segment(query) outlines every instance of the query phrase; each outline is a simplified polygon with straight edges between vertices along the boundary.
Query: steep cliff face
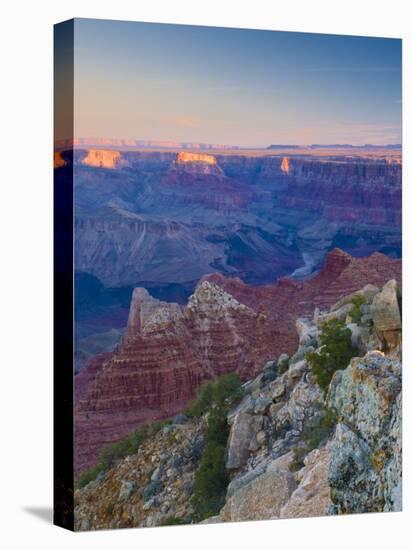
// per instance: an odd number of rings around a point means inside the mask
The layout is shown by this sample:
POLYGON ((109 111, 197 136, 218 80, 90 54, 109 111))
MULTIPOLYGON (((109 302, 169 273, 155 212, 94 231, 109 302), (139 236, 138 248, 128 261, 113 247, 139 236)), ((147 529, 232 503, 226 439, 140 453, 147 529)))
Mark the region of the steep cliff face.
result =
POLYGON ((60 168, 64 166, 65 166, 66 162, 63 157, 61 153, 62 152, 56 151, 54 153, 54 169, 60 168))
POLYGON ((348 368, 335 374, 330 390, 329 405, 337 410, 340 420, 332 441, 331 458, 328 477, 334 506, 331 511, 337 514, 388 511, 401 511, 401 481, 402 468, 401 447, 402 443, 401 422, 401 364, 398 358, 388 358, 374 351, 368 353, 365 357, 353 359, 348 368))
POLYGON ((76 408, 76 472, 95 462, 100 447, 120 438, 144 421, 167 417, 181 410, 194 395, 196 388, 205 380, 227 372, 237 371, 244 377, 247 373, 256 372, 260 365, 274 353, 278 334, 265 315, 258 313, 239 302, 212 283, 204 282, 197 289, 182 313, 180 306, 155 300, 143 289, 134 289, 127 330, 123 341, 107 361, 91 361, 78 376, 81 389, 78 393, 79 398, 76 408))
MULTIPOLYGON (((401 280, 401 261, 391 259, 382 254, 376 253, 364 258, 355 258, 339 249, 334 249, 328 254, 322 267, 318 274, 305 281, 297 281, 286 278, 282 278, 274 284, 255 287, 247 285, 237 278, 227 278, 220 274, 207 275, 203 279, 214 282, 243 303, 257 310, 265 311, 276 323, 280 331, 286 334, 294 334, 294 322, 297 317, 311 315, 314 307, 328 307, 342 296, 353 292, 359 287, 368 283, 374 284, 379 286, 392 277, 401 280)), ((290 346, 285 341, 280 344, 286 352, 291 352, 290 346)), ((292 341, 292 347, 297 342, 292 341)))
POLYGON ((185 308, 153 299, 144 289, 135 289, 133 296, 126 335, 122 343, 109 360, 101 364, 89 363, 81 374, 82 396, 76 407, 76 467, 78 471, 93 463, 101 447, 120 438, 141 422, 169 416, 182 409, 200 384, 205 380, 227 372, 238 372, 244 381, 258 374, 265 362, 283 352, 292 353, 298 341, 295 330, 295 317, 311 314, 315 306, 326 307, 344 294, 355 290, 364 283, 380 284, 389 277, 400 277, 400 263, 378 255, 363 259, 355 259, 340 251, 334 251, 329 256, 322 271, 315 278, 304 283, 284 279, 272 286, 250 287, 235 279, 226 279, 217 274, 201 282, 185 308), (85 379, 90 381, 85 390, 85 379))
MULTIPOLYGON (((185 175, 200 176, 210 176, 220 178, 224 175, 222 170, 218 164, 215 156, 207 154, 185 152, 181 152, 176 154, 176 158, 171 167, 171 173, 177 172, 177 178, 179 175, 184 178, 185 175)), ((206 183, 207 179, 203 181, 206 183)), ((187 178, 185 181, 189 181, 187 178)))
POLYGON ((194 233, 189 224, 138 214, 134 214, 115 206, 110 206, 96 216, 76 217, 75 224, 75 239, 76 269, 81 272, 87 272, 97 277, 108 287, 133 286, 140 282, 158 284, 177 283, 183 285, 197 280, 207 271, 217 258, 221 258, 221 266, 230 273, 232 269, 224 258, 224 243, 220 242, 213 243, 207 240, 208 227, 198 227, 194 233))
MULTIPOLYGON (((75 150, 76 217, 79 221, 76 254, 81 269, 98 277, 108 286, 134 286, 153 278, 148 265, 142 265, 129 276, 130 270, 122 269, 123 256, 119 252, 118 240, 123 238, 123 224, 114 224, 109 207, 119 208, 129 216, 144 216, 154 222, 161 220, 189 227, 193 241, 202 243, 207 259, 199 268, 200 277, 213 269, 225 274, 233 272, 245 280, 258 284, 270 282, 276 277, 295 273, 296 277, 306 276, 319 267, 327 251, 338 246, 357 256, 363 256, 378 250, 396 257, 401 254, 401 185, 402 165, 390 162, 386 158, 285 156, 252 156, 236 154, 206 154, 194 152, 111 151, 106 149, 75 150), (101 231, 91 260, 88 249, 90 223, 106 224, 110 219, 111 231, 101 231), (112 267, 111 274, 107 272, 108 256, 112 267)), ((160 268, 168 269, 168 256, 164 254, 165 247, 160 234, 151 243, 151 252, 160 268)), ((140 231, 129 235, 131 252, 138 257, 146 256, 140 231)), ((171 243, 169 250, 177 261, 186 262, 185 249, 173 250, 171 243)))
POLYGON ((94 167, 103 168, 114 169, 118 164, 120 160, 121 156, 120 152, 111 150, 95 149, 89 149, 86 157, 82 160, 83 164, 94 167))
MULTIPOLYGON (((300 344, 290 358, 284 354, 266 363, 261 373, 243 385, 244 397, 227 416, 230 431, 226 446, 225 461, 226 474, 229 478, 223 507, 217 515, 207 519, 206 523, 320 516, 331 514, 400 511, 402 505, 401 364, 399 347, 384 355, 387 343, 384 333, 400 329, 400 290, 392 279, 381 289, 369 284, 310 317, 295 320, 300 344), (307 357, 309 351, 320 350, 322 322, 327 319, 340 320, 350 331, 358 352, 347 367, 335 372, 326 395, 319 387, 307 357), (363 301, 355 323, 348 306, 353 307, 355 297, 363 301)), ((144 442, 136 454, 121 460, 84 488, 75 492, 77 529, 94 529, 123 526, 151 526, 163 524, 167 521, 193 523, 193 496, 195 473, 204 450, 204 440, 207 418, 191 419, 179 415, 156 436, 144 442)), ((228 296, 206 285, 200 305, 195 297, 192 302, 204 312, 215 306, 211 297, 215 291, 222 297, 222 310, 227 312, 232 306, 228 296)))
POLYGON ((185 152, 183 151, 178 153, 176 157, 176 163, 178 164, 197 163, 213 165, 217 164, 216 158, 213 155, 198 153, 185 152))

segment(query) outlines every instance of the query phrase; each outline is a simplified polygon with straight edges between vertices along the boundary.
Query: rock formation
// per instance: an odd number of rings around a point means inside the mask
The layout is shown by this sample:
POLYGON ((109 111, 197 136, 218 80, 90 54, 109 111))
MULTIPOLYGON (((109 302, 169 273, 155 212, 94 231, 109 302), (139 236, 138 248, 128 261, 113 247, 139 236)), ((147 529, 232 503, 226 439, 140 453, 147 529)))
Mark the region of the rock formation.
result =
POLYGON ((111 169, 115 169, 119 162, 121 157, 120 152, 116 151, 99 149, 89 149, 86 156, 82 162, 86 165, 95 167, 111 169))
POLYGON ((399 303, 400 301, 400 289, 396 280, 390 280, 385 285, 380 293, 376 294, 371 305, 371 313, 375 327, 383 343, 383 351, 388 352, 399 351, 401 343, 401 312, 399 303))
POLYGON ((54 167, 55 169, 60 168, 66 165, 66 162, 63 157, 61 153, 62 152, 56 151, 54 153, 54 167))
POLYGON ((332 489, 333 513, 353 513, 401 510, 401 479, 402 475, 401 454, 402 435, 401 430, 401 365, 399 359, 390 359, 373 350, 361 358, 353 359, 350 366, 344 371, 338 371, 334 376, 329 392, 328 402, 331 407, 335 408, 339 416, 339 422, 331 445, 331 458, 329 470, 329 483, 332 489))
POLYGON ((382 158, 286 156, 252 156, 237 154, 208 154, 188 152, 152 151, 119 151, 104 149, 79 150, 75 149, 76 217, 76 269, 96 276, 108 287, 139 286, 144 282, 161 283, 156 274, 169 270, 170 279, 192 289, 198 278, 212 271, 235 275, 252 284, 270 283, 279 277, 294 273, 295 278, 307 276, 319 268, 329 250, 339 246, 355 256, 365 256, 377 251, 396 257, 401 256, 401 188, 402 166, 382 158), (174 240, 165 246, 160 221, 178 229, 180 234, 189 233, 192 245, 187 252, 184 246, 174 246, 174 240), (198 265, 199 276, 193 278, 190 272, 184 281, 180 265, 198 265), (133 215, 147 219, 146 232, 142 224, 132 224, 133 215), (122 211, 121 219, 113 220, 113 206, 122 211), (148 251, 155 261, 144 263, 136 260, 147 256, 148 251), (102 228, 98 233, 91 230, 92 225, 102 228), (169 265, 170 255, 175 259, 173 265, 169 265))
MULTIPOLYGON (((185 308, 153 299, 145 289, 134 289, 126 334, 118 349, 102 362, 91 361, 75 379, 81 386, 81 396, 76 407, 76 472, 95 462, 101 447, 120 438, 142 422, 170 416, 182 409, 204 380, 229 372, 237 372, 244 381, 257 375, 267 361, 283 352, 292 353, 298 342, 295 327, 295 318, 313 313, 314 306, 325 308, 346 293, 353 292, 363 284, 370 282, 381 285, 390 277, 400 277, 400 263, 377 254, 365 259, 355 259, 339 250, 330 253, 323 269, 316 277, 303 283, 284 279, 275 284, 261 287, 250 287, 237 279, 227 279, 217 274, 200 282, 185 308)), ((302 341, 311 342, 312 336, 307 330, 302 341)))
POLYGON ((217 165, 216 159, 213 155, 197 153, 186 152, 182 152, 178 153, 176 157, 176 163, 180 164, 181 163, 201 163, 213 165, 217 165))
MULTIPOLYGON (((401 510, 402 465, 400 348, 391 348, 389 357, 374 347, 386 345, 381 320, 397 318, 401 291, 390 281, 378 290, 370 284, 340 299, 329 308, 317 311, 313 317, 296 320, 300 343, 290 359, 286 354, 265 363, 261 373, 244 384, 244 397, 226 418, 230 428, 226 451, 226 470, 230 480, 226 492, 225 502, 218 515, 206 519, 203 523, 304 517, 338 514, 401 510), (327 395, 319 388, 306 358, 308 352, 319 348, 320 318, 333 315, 359 334, 359 356, 353 358, 347 367, 334 373, 327 395), (364 297, 361 314, 354 321, 345 307, 359 296, 364 297), (397 303, 386 299, 391 294, 397 296, 397 303), (383 302, 389 305, 385 315, 383 302), (330 414, 328 424, 321 423, 330 414)), ((162 525, 167 521, 193 523, 193 483, 202 452, 207 416, 190 420, 179 414, 171 424, 143 443, 136 454, 122 459, 92 482, 76 492, 76 527, 83 530, 113 527, 162 525)), ((207 314, 214 305, 212 297, 216 292, 224 299, 223 313, 232 307, 229 297, 211 286, 202 286, 201 296, 192 298, 192 305, 207 314)))
POLYGON ((181 410, 194 395, 196 388, 205 380, 227 372, 237 371, 244 377, 249 373, 256 372, 260 365, 276 352, 278 333, 265 316, 240 303, 215 284, 206 281, 201 283, 183 311, 180 306, 155 300, 143 289, 134 289, 126 334, 121 344, 107 362, 91 361, 81 372, 79 381, 81 388, 76 408, 76 472, 96 461, 100 447, 122 437, 143 421, 167 417, 181 410), (102 367, 96 374, 96 364, 102 367), (89 381, 88 387, 84 389, 85 381, 89 381))
POLYGON ((203 181, 204 184, 213 183, 213 178, 209 181, 207 177, 222 179, 224 178, 224 174, 221 168, 218 164, 215 156, 207 154, 186 152, 181 152, 176 155, 175 161, 172 164, 169 173, 167 177, 167 181, 172 181, 188 183, 190 182, 190 175, 194 178, 200 178, 199 182, 203 181))

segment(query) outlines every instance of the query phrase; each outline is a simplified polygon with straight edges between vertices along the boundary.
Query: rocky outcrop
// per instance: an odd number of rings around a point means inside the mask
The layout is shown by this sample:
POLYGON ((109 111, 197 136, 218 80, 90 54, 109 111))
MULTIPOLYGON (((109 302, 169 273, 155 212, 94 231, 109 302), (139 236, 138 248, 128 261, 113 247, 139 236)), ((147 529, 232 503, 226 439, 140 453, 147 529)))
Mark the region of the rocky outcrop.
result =
POLYGON ((93 148, 89 150, 75 150, 76 217, 81 221, 76 227, 76 261, 79 270, 94 274, 108 286, 137 286, 144 282, 164 283, 163 278, 155 278, 169 269, 171 281, 192 286, 200 277, 212 271, 236 275, 253 284, 267 284, 281 276, 293 274, 295 278, 306 277, 319 268, 328 251, 337 245, 358 257, 378 251, 397 257, 401 255, 401 187, 402 165, 390 163, 385 159, 336 157, 284 156, 260 156, 161 151, 121 151, 93 148), (196 250, 189 256, 186 248, 172 239, 165 243, 162 231, 152 233, 152 239, 146 239, 152 226, 167 220, 170 224, 185 224, 192 243, 196 243, 196 250), (110 204, 127 211, 127 223, 114 223, 112 213, 106 208, 110 204), (149 220, 145 234, 141 225, 131 224, 132 215, 144 216, 149 220), (196 277, 189 271, 185 280, 181 265, 198 266, 196 277), (91 231, 91 224, 101 227, 99 233, 91 231), (144 257, 153 257, 155 261, 141 262, 144 257), (173 255, 173 266, 168 265, 173 255))
MULTIPOLYGON (((229 477, 225 501, 219 513, 203 523, 306 517, 326 515, 400 510, 402 505, 401 365, 400 350, 391 349, 389 356, 371 346, 382 345, 379 320, 392 318, 394 300, 389 300, 387 315, 383 315, 384 307, 380 307, 377 327, 370 312, 373 304, 382 304, 390 289, 395 290, 391 281, 380 290, 369 284, 349 295, 342 297, 326 311, 320 309, 313 318, 297 319, 296 324, 300 343, 290 358, 284 354, 265 363, 260 374, 243 385, 244 397, 226 417, 230 429, 226 447, 226 473, 229 477), (363 349, 346 368, 335 372, 326 395, 318 386, 306 359, 307 352, 319 349, 320 326, 315 322, 319 317, 337 313, 351 303, 353 296, 364 298, 362 315, 356 315, 356 323, 349 314, 342 322, 362 334, 363 349)), ((206 415, 198 419, 176 418, 151 439, 143 443, 136 454, 123 459, 84 488, 76 492, 76 524, 79 529, 159 525, 167 521, 193 523, 191 500, 196 469, 200 462, 207 419, 206 415)), ((214 285, 204 283, 191 301, 191 309, 208 316, 211 310, 225 318, 242 305, 214 285), (221 307, 216 308, 215 296, 220 296, 221 307)))
MULTIPOLYGON (((344 319, 353 305, 351 301, 353 293, 359 294, 359 289, 365 287, 361 292, 369 298, 377 291, 376 285, 380 287, 389 279, 394 278, 401 282, 401 261, 391 259, 379 253, 375 253, 368 257, 362 258, 354 258, 340 249, 334 249, 327 256, 319 273, 312 278, 305 281, 297 281, 286 278, 282 278, 272 285, 263 285, 256 287, 247 285, 237 278, 230 278, 217 274, 205 276, 204 280, 213 281, 241 302, 259 311, 264 311, 273 321, 276 325, 280 334, 278 353, 284 352, 291 353, 296 347, 298 340, 296 336, 295 323, 296 319, 302 317, 311 318, 315 308, 319 308, 328 319, 340 315, 344 319), (332 309, 329 313, 329 308, 346 295, 346 303, 336 303, 335 310, 339 309, 339 315, 332 309), (371 285, 367 289, 364 285, 371 285)), ((319 310, 315 315, 315 322, 319 326, 326 318, 319 315, 319 310)))
POLYGON ((329 475, 334 513, 352 513, 386 511, 399 511, 401 506, 401 366, 399 359, 391 359, 384 356, 379 352, 369 352, 365 357, 353 359, 348 369, 335 373, 329 391, 328 402, 339 414, 339 422, 331 446, 331 458, 329 475))
POLYGON ((178 153, 176 157, 176 163, 180 164, 181 163, 200 163, 212 165, 216 165, 217 163, 216 159, 213 155, 198 153, 185 152, 183 151, 178 153))
POLYGON ((315 449, 306 456, 304 460, 304 467, 296 473, 296 478, 298 485, 286 503, 281 509, 279 515, 280 519, 312 517, 322 516, 327 514, 332 504, 330 496, 330 489, 328 477, 330 460, 330 443, 319 449, 315 449))
POLYGON ((62 152, 56 151, 54 153, 54 169, 60 168, 66 165, 66 162, 61 153, 62 152))
POLYGON ((237 372, 244 378, 252 373, 257 374, 261 364, 266 362, 275 352, 277 331, 266 316, 242 304, 215 284, 206 281, 201 283, 183 311, 180 306, 153 299, 144 289, 134 289, 126 334, 118 348, 106 362, 100 363, 101 369, 96 373, 96 362, 91 362, 83 369, 79 383, 82 387, 75 410, 76 442, 76 472, 80 471, 94 462, 101 447, 122 437, 142 422, 170 416, 181 410, 194 395, 196 389, 203 381, 228 372, 237 372), (88 380, 86 389, 83 383, 88 380))
POLYGON ((371 305, 371 313, 376 330, 382 341, 384 351, 395 352, 399 350, 401 341, 401 322, 400 299, 400 289, 396 280, 390 280, 384 286, 381 292, 376 294, 371 305))
MULTIPOLYGON (((126 334, 121 345, 104 364, 91 363, 79 379, 82 389, 76 408, 76 472, 93 463, 101 447, 118 439, 142 422, 170 416, 182 409, 203 381, 228 372, 237 372, 244 381, 257 376, 266 362, 286 351, 291 355, 298 343, 295 325, 296 317, 313 313, 313 306, 326 307, 345 293, 371 281, 381 285, 387 272, 393 277, 401 270, 397 262, 380 255, 364 259, 354 259, 340 251, 334 251, 328 258, 323 271, 313 279, 306 282, 298 282, 285 279, 267 287, 250 287, 239 280, 213 276, 201 281, 185 308, 154 299, 143 289, 134 290, 126 334)), ((277 393, 279 398, 288 393, 289 380, 298 379, 307 368, 302 351, 292 357, 288 378, 277 380, 271 390, 270 400, 277 393)), ((298 321, 301 349, 308 351, 315 342, 318 328, 314 322, 298 321)), ((293 411, 288 404, 280 413, 284 424, 291 422, 294 427, 303 421, 304 410, 297 404, 293 411)), ((309 387, 300 385, 296 390, 296 404, 314 398, 309 387)), ((257 446, 255 440, 247 445, 257 446)))
POLYGON ((271 462, 264 473, 256 477, 233 493, 227 500, 220 513, 221 521, 241 521, 271 519, 275 519, 279 517, 282 508, 288 500, 296 487, 295 477, 289 468, 292 458, 292 453, 289 453, 271 462))
POLYGON ((147 290, 143 288, 137 288, 133 291, 125 338, 124 342, 132 342, 137 335, 146 335, 172 323, 176 323, 182 319, 182 308, 177 304, 158 300, 150 296, 147 290))
POLYGON ((204 443, 204 434, 205 426, 204 421, 195 423, 173 423, 164 427, 153 437, 143 442, 137 453, 122 460, 98 479, 75 493, 75 530, 111 529, 138 526, 150 527, 164 524, 169 518, 188 523, 193 510, 190 500, 193 490, 195 472, 200 460, 204 443))
POLYGON ((121 154, 117 151, 98 149, 89 149, 86 156, 82 162, 86 165, 95 167, 111 169, 115 169, 119 162, 121 158, 121 154))

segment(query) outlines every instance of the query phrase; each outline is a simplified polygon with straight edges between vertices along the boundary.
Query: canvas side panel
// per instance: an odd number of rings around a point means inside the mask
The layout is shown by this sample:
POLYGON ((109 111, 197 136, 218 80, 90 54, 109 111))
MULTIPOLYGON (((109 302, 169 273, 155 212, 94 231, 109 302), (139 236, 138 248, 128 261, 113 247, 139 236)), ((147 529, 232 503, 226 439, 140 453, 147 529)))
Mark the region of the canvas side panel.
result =
POLYGON ((73 495, 74 491, 73 454, 73 292, 73 153, 72 149, 73 131, 73 58, 74 20, 55 25, 54 30, 54 219, 54 524, 73 530, 74 517, 73 512, 74 506, 73 495))

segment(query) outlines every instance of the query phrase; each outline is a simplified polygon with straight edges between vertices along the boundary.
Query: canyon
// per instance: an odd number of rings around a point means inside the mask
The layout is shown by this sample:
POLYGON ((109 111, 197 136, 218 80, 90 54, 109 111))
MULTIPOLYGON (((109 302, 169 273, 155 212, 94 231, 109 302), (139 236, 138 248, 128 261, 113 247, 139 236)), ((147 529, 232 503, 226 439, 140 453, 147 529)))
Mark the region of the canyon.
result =
MULTIPOLYGON (((85 315, 79 315, 79 330, 88 336, 94 331, 96 315, 115 315, 113 302, 107 307, 107 295, 119 291, 130 299, 133 287, 144 286, 157 298, 185 303, 201 278, 213 271, 228 277, 237 277, 252 285, 269 284, 284 276, 299 280, 317 272, 330 249, 338 247, 359 258, 378 251, 393 258, 401 257, 401 191, 402 169, 401 157, 395 150, 358 148, 344 149, 300 149, 242 152, 238 150, 195 150, 143 149, 139 150, 109 149, 110 141, 101 148, 84 148, 81 144, 72 151, 59 151, 56 157, 56 171, 68 170, 70 163, 74 163, 75 185, 75 256, 76 272, 94 277, 105 288, 104 299, 85 315)), ((123 301, 118 310, 124 326, 128 317, 123 301)), ((119 328, 112 324, 104 329, 119 328)))
POLYGON ((269 283, 279 277, 309 266, 303 276, 319 267, 329 249, 338 246, 359 257, 378 251, 396 257, 400 257, 401 195, 402 165, 385 158, 285 156, 276 155, 258 156, 231 154, 209 154, 189 152, 81 150, 74 151, 76 183, 76 269, 96 276, 106 287, 135 286, 140 283, 160 284, 159 271, 168 270, 168 281, 188 286, 192 291, 199 277, 213 270, 228 275, 236 275, 253 284, 269 283), (196 264, 206 253, 207 258, 194 275, 182 273, 181 265, 196 264), (138 261, 149 253, 158 269, 152 272, 150 266, 138 261), (123 268, 126 254, 134 270, 123 268), (188 231, 192 245, 185 247, 188 231), (167 222, 166 237, 162 229, 167 222), (169 264, 171 254, 175 264, 169 264))
POLYGON ((115 148, 102 142, 101 147, 76 147, 73 151, 60 150, 55 156, 55 168, 64 183, 74 169, 75 223, 76 404, 75 409, 76 475, 96 462, 100 450, 143 423, 172 416, 183 409, 204 381, 234 371, 245 381, 259 374, 265 363, 295 349, 298 341, 295 329, 296 317, 312 316, 315 308, 327 308, 342 296, 366 284, 381 285, 390 278, 401 280, 401 195, 402 163, 393 151, 363 151, 323 150, 314 154, 307 150, 270 151, 257 154, 237 151, 197 149, 182 151, 115 148))
POLYGON ((95 462, 102 447, 121 438, 141 423, 172 416, 184 408, 202 382, 228 372, 237 372, 244 381, 258 375, 267 361, 275 359, 282 353, 292 353, 298 342, 295 327, 296 318, 303 316, 312 317, 315 308, 325 309, 342 297, 367 284, 381 285, 390 278, 401 281, 401 261, 376 253, 364 258, 354 258, 342 250, 336 249, 329 253, 319 273, 304 282, 283 278, 270 285, 251 286, 236 278, 230 278, 218 273, 207 275, 199 281, 194 292, 184 306, 154 298, 143 288, 136 288, 133 292, 127 326, 121 341, 112 352, 99 355, 90 360, 75 378, 76 397, 75 418, 75 449, 77 474, 95 462))
MULTIPOLYGON (((125 448, 90 477, 84 478, 75 491, 75 513, 76 531, 126 527, 280 519, 402 510, 402 353, 401 288, 393 278, 381 286, 368 284, 341 298, 331 306, 306 317, 296 319, 295 327, 297 342, 290 357, 284 353, 276 360, 268 361, 257 376, 244 383, 236 401, 222 413, 227 429, 222 445, 224 453, 219 464, 227 476, 221 486, 219 502, 209 500, 199 509, 198 498, 204 494, 198 481, 204 468, 213 423, 211 407, 196 414, 179 414, 165 422, 154 425, 132 448, 125 448), (323 319, 339 322, 340 331, 346 332, 347 345, 356 346, 347 360, 336 368, 326 386, 313 368, 310 352, 320 353, 325 346, 323 319), (362 304, 358 315, 350 310, 361 298, 362 304)), ((206 290, 201 310, 209 313, 215 291, 201 283, 206 290)), ((348 258, 336 251, 335 255, 337 273, 348 258)), ((227 295, 219 291, 223 312, 231 305, 227 295)), ((135 322, 138 309, 132 308, 132 332, 139 329, 135 322)), ((139 290, 135 293, 138 307, 145 295, 139 290)), ((164 306, 151 300, 150 311, 164 306)), ((199 297, 193 297, 192 306, 198 308, 199 297)), ((220 377, 214 388, 224 386, 220 377)), ((369 259, 370 266, 377 261, 377 257, 369 259)))

